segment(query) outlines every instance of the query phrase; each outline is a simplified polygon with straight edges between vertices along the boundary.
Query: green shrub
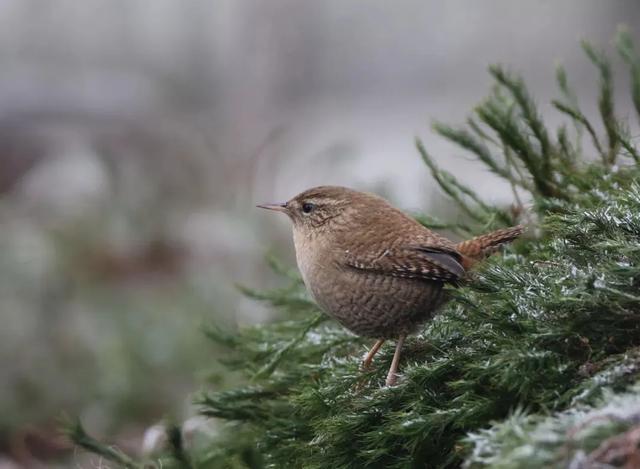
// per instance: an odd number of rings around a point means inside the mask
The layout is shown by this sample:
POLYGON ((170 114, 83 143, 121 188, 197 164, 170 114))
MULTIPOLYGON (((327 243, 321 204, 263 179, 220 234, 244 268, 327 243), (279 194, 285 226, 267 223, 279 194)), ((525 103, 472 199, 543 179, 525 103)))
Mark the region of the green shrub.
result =
MULTIPOLYGON (((287 320, 247 328, 234 335, 210 328, 209 338, 229 349, 226 367, 245 376, 247 385, 203 394, 196 399, 202 414, 224 421, 220 435, 186 451, 176 436, 173 447, 180 460, 166 454, 162 466, 224 467, 389 468, 458 466, 466 460, 469 467, 543 467, 591 457, 605 439, 628 433, 637 422, 638 400, 631 393, 639 387, 640 303, 640 160, 624 123, 615 116, 610 65, 605 56, 586 43, 583 47, 600 74, 599 106, 604 137, 581 111, 562 68, 556 73, 562 97, 552 104, 569 118, 569 124, 551 132, 544 123, 522 80, 500 66, 489 67, 496 84, 491 95, 477 107, 464 129, 435 123, 434 130, 472 153, 493 172, 510 183, 514 193, 513 207, 494 207, 436 165, 420 141, 417 148, 439 186, 461 208, 461 222, 448 223, 420 216, 426 226, 446 228, 465 236, 524 220, 530 224, 529 235, 503 255, 487 260, 467 285, 450 291, 454 299, 405 346, 398 387, 382 387, 394 346, 384 346, 369 372, 358 370, 366 343, 325 318, 310 301, 297 274, 274 262, 274 270, 290 280, 289 287, 264 293, 247 290, 247 294, 287 312, 287 320), (604 416, 608 423, 593 430, 588 417, 604 406, 615 407, 618 420, 604 416), (584 133, 590 137, 587 146, 581 140, 584 133), (532 201, 526 210, 521 201, 532 201)), ((618 47, 631 69, 634 103, 640 115, 640 69, 627 32, 619 32, 618 47)), ((73 434, 77 443, 95 451, 94 442, 78 426, 73 434)))

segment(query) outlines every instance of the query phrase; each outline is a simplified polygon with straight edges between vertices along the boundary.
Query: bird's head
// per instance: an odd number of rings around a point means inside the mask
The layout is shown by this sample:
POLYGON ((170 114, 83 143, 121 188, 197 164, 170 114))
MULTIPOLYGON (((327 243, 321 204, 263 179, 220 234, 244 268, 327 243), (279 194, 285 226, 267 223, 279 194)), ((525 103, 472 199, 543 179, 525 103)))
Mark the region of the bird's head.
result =
POLYGON ((294 229, 305 234, 315 234, 327 230, 331 230, 348 226, 358 214, 357 208, 367 199, 378 198, 372 195, 337 186, 319 186, 302 192, 286 202, 273 204, 262 204, 257 207, 286 213, 292 221, 294 229))

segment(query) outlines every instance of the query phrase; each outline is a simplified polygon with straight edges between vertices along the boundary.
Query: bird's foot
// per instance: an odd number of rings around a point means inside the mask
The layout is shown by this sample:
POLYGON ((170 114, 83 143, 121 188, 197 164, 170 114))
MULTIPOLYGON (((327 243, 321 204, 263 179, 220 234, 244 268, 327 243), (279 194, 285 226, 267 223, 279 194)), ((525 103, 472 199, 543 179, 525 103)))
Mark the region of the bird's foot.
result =
POLYGON ((364 370, 368 369, 372 362, 373 358, 385 341, 384 339, 379 339, 373 346, 365 356, 361 365, 361 369, 364 370))
POLYGON ((390 371, 387 376, 385 382, 385 386, 387 387, 391 387, 396 385, 398 377, 397 373, 393 372, 390 371))
POLYGON ((406 336, 400 336, 396 344, 396 349, 394 355, 385 383, 387 387, 394 386, 396 383, 398 378, 397 373, 402 347, 406 336))

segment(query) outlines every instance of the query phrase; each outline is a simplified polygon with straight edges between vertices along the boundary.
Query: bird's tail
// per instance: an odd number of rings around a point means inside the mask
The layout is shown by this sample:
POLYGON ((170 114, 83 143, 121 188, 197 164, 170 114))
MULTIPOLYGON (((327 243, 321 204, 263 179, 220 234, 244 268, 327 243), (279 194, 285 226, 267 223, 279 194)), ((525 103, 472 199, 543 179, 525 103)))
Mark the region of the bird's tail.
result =
POLYGON ((499 230, 478 236, 466 241, 457 244, 456 248, 463 256, 462 260, 463 266, 467 270, 479 261, 487 257, 497 251, 499 247, 514 240, 521 235, 524 230, 522 224, 514 227, 499 230))

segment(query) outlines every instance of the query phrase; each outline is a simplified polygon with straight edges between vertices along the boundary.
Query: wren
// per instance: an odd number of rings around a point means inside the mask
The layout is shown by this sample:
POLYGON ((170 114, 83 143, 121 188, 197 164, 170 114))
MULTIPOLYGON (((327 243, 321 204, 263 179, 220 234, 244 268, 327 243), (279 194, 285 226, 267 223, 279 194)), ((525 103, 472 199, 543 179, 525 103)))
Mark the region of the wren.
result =
POLYGON ((258 207, 285 213, 292 220, 296 259, 306 287, 315 301, 323 311, 357 335, 378 339, 364 359, 363 367, 369 366, 375 354, 387 339, 396 339, 396 349, 386 380, 386 386, 395 385, 401 350, 406 336, 430 319, 447 299, 443 287, 447 284, 456 285, 476 262, 496 251, 499 246, 516 238, 524 231, 522 226, 503 229, 459 243, 455 243, 431 231, 378 196, 338 186, 321 186, 304 191, 285 203, 257 205, 258 207))

